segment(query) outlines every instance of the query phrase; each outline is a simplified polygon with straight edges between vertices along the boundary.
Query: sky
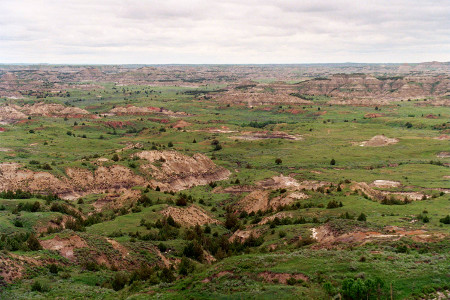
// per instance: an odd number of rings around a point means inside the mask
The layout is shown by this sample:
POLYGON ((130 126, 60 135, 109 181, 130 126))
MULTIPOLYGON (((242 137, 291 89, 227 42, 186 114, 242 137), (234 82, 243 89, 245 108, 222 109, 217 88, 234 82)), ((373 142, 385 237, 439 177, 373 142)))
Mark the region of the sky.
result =
POLYGON ((435 61, 450 61, 450 0, 309 0, 146 0, 0 0, 0 63, 113 64, 261 64, 362 62, 373 63, 395 63, 435 61))

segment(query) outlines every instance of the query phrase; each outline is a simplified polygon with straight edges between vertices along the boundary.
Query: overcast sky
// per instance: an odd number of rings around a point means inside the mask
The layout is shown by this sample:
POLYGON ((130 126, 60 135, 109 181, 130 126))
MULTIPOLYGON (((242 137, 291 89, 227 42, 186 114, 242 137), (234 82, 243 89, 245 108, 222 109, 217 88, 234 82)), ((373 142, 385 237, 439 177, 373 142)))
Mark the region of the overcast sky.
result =
POLYGON ((88 63, 92 64, 139 63, 155 64, 176 63, 299 63, 354 62, 401 62, 450 61, 450 0, 424 0, 310 0, 162 0, 158 1, 134 0, 0 0, 0 63, 88 63))

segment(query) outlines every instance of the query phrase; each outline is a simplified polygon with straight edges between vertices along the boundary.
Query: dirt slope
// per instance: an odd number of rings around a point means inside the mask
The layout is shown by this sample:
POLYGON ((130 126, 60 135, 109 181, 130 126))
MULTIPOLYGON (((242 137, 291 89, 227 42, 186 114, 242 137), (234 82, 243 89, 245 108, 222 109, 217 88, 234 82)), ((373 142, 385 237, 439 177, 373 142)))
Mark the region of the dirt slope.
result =
POLYGON ((0 106, 0 123, 12 123, 18 120, 25 119, 28 117, 28 116, 13 107, 9 106, 0 106))
POLYGON ((228 178, 231 172, 224 168, 216 165, 209 158, 202 154, 195 154, 191 157, 175 151, 158 151, 144 151, 136 154, 137 157, 147 160, 150 164, 141 165, 141 169, 153 177, 152 186, 159 186, 161 190, 165 190, 178 191, 198 185, 204 185, 211 182, 223 180, 228 178))
POLYGON ((219 221, 209 216, 206 211, 199 207, 195 205, 190 205, 189 207, 185 208, 169 206, 160 213, 167 217, 171 216, 176 222, 186 226, 191 226, 209 224, 215 223, 216 225, 219 221))
POLYGON ((28 104, 21 107, 19 106, 15 106, 16 109, 19 110, 28 115, 37 116, 60 116, 81 115, 89 115, 90 113, 83 109, 76 107, 68 107, 60 104, 56 104, 52 103, 50 104, 39 102, 40 103, 28 104))
POLYGON ((422 242, 441 239, 446 236, 440 234, 433 234, 423 230, 406 230, 406 229, 393 226, 387 226, 383 229, 387 232, 372 231, 361 229, 357 229, 351 232, 340 233, 335 231, 328 225, 324 225, 317 228, 312 228, 312 237, 320 243, 319 247, 343 244, 355 244, 362 245, 377 240, 398 240, 403 237, 407 236, 412 238, 413 240, 422 242))
POLYGON ((83 239, 77 235, 73 235, 69 237, 60 238, 57 234, 53 239, 40 241, 41 246, 45 249, 49 250, 53 250, 59 252, 61 256, 62 256, 73 261, 76 259, 74 255, 74 251, 75 249, 88 247, 87 243, 83 239))
POLYGON ((271 190, 257 190, 252 192, 239 201, 235 206, 237 211, 245 211, 249 213, 253 212, 257 212, 258 210, 265 211, 271 209, 275 210, 280 207, 290 205, 296 201, 296 200, 309 198, 307 195, 299 192, 289 193, 285 193, 275 197, 271 196, 271 190))
POLYGON ((137 185, 143 185, 146 181, 141 177, 136 175, 128 168, 118 165, 107 167, 100 166, 94 173, 87 169, 75 168, 66 168, 67 178, 59 178, 48 172, 36 172, 22 168, 18 163, 4 163, 0 165, 0 190, 15 190, 20 189, 37 193, 55 193, 64 198, 71 199, 77 198, 83 195, 93 193, 101 193, 107 190, 113 189, 130 188, 137 185))
POLYGON ((94 171, 81 168, 65 168, 66 177, 59 178, 48 172, 37 172, 26 169, 16 163, 0 163, 0 191, 20 189, 37 193, 55 193, 66 199, 75 199, 86 194, 97 193, 102 193, 106 191, 117 191, 123 189, 129 189, 135 186, 152 185, 155 189, 158 185, 162 190, 178 191, 198 185, 204 185, 216 181, 227 179, 231 172, 224 168, 216 165, 207 157, 201 154, 195 154, 191 157, 179 153, 175 151, 144 151, 137 154, 140 158, 148 160, 150 164, 141 165, 143 171, 152 176, 151 180, 135 174, 131 169, 120 165, 100 166, 94 171))

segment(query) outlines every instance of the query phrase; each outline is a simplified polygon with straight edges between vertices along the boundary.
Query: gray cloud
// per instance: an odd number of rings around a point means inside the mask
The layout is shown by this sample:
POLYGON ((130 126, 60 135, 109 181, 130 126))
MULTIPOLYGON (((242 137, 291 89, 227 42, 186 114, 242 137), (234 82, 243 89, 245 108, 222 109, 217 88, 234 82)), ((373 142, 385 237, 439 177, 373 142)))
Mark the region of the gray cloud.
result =
POLYGON ((389 0, 370 0, 362 1, 340 0, 329 1, 321 0, 298 1, 286 0, 168 0, 162 1, 146 0, 1 0, 0 5, 0 62, 99 63, 299 63, 322 62, 415 62, 435 60, 450 61, 450 1, 389 0))

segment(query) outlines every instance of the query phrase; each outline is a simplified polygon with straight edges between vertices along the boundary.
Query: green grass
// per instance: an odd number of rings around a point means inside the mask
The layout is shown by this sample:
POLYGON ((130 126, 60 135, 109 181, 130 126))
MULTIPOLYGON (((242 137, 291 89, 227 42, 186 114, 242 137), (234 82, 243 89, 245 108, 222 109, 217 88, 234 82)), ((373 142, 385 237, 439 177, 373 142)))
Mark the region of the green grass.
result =
MULTIPOLYGON (((158 114, 72 119, 33 117, 26 122, 3 126, 8 130, 1 133, 1 146, 12 151, 0 151, 0 162, 17 162, 34 171, 45 171, 40 167, 45 163, 51 164, 53 175, 64 178, 67 167, 97 169, 99 157, 110 158, 128 143, 141 143, 146 151, 156 145, 159 150, 167 150, 169 141, 174 144, 172 149, 187 155, 202 153, 232 172, 230 178, 216 183, 220 187, 230 187, 238 178, 241 185, 251 185, 280 173, 298 180, 320 180, 336 184, 345 180, 370 183, 378 179, 399 181, 403 186, 391 191, 415 191, 438 197, 402 205, 384 205, 354 194, 345 186, 341 192, 325 193, 306 191, 310 198, 298 202, 326 206, 331 199, 343 203, 343 207, 333 209, 317 208, 288 209, 294 218, 305 217, 309 223, 281 225, 271 228, 269 224, 250 227, 263 231, 264 243, 260 246, 210 265, 197 263, 196 272, 169 284, 136 283, 117 293, 108 286, 116 271, 105 267, 97 272, 87 271, 56 253, 42 250, 34 252, 17 251, 13 254, 44 260, 44 265, 54 260, 63 263, 63 272, 70 273, 70 278, 49 274, 45 268, 28 265, 25 279, 7 287, 0 297, 20 299, 86 299, 145 299, 149 298, 168 299, 248 299, 328 299, 322 284, 328 281, 338 288, 344 279, 364 276, 368 278, 380 277, 389 286, 392 282, 395 300, 411 297, 427 286, 443 287, 448 280, 448 240, 428 244, 416 243, 408 239, 379 243, 372 242, 359 247, 346 245, 328 250, 314 249, 316 245, 299 248, 294 239, 309 237, 312 228, 328 222, 349 231, 360 230, 383 231, 386 225, 425 230, 435 234, 450 234, 450 226, 438 222, 450 212, 450 194, 439 195, 440 189, 449 189, 450 158, 437 158, 435 154, 448 150, 448 141, 433 139, 445 132, 434 128, 448 121, 450 114, 439 106, 418 106, 424 101, 398 102, 378 108, 329 105, 329 97, 315 96, 311 105, 278 105, 250 108, 232 104, 228 107, 214 100, 199 100, 185 93, 196 88, 138 86, 116 87, 111 83, 102 83, 95 91, 70 90, 71 97, 51 97, 46 101, 85 108, 92 113, 105 113, 115 106, 133 105, 162 107, 174 111, 184 111, 192 116, 182 118, 193 125, 179 131, 170 126, 180 119, 158 114), (264 271, 283 273, 303 273, 311 279, 308 283, 290 286, 277 283, 265 283, 257 275, 264 271), (280 131, 304 137, 298 141, 275 139, 249 141, 237 140, 232 137, 248 131, 280 131), (360 143, 380 134, 399 139, 398 144, 382 147, 360 147, 360 143), (44 293, 32 292, 30 286, 34 280, 41 280, 50 286, 50 291, 44 293), (338 218, 347 212, 356 217, 361 213, 367 214, 367 222, 347 221, 338 218), (247 126, 252 121, 274 121, 261 130, 247 126), (226 126, 236 133, 211 133, 208 128, 226 126), (430 220, 429 224, 414 220, 425 211, 430 220), (397 245, 409 245, 409 253, 397 253, 397 245), (216 138, 223 149, 215 152, 211 143, 216 138), (215 274, 227 270, 234 274, 213 279, 215 274), (107 122, 122 122, 123 126, 114 130, 107 122), (268 245, 277 244, 275 252, 269 254, 268 245), (170 123, 159 123, 149 119, 168 119, 170 123), (364 117, 372 113, 384 114, 378 118, 364 117), (289 109, 302 110, 299 114, 290 114, 289 109), (310 223, 315 216, 321 223, 310 223), (206 278, 212 278, 210 283, 201 282, 206 278), (281 164, 274 163, 277 158, 283 159, 281 164), (432 250, 422 252, 418 250, 428 247, 432 250), (331 158, 336 160, 336 165, 330 165, 331 158), (40 164, 29 164, 34 159, 40 164), (287 236, 280 238, 280 232, 287 236)), ((186 228, 181 228, 179 238, 167 241, 141 241, 131 237, 129 233, 149 233, 140 221, 154 222, 162 217, 160 212, 178 197, 150 190, 147 194, 153 201, 153 206, 142 207, 140 212, 122 214, 109 209, 103 215, 115 217, 85 228, 86 233, 77 233, 89 243, 90 250, 76 250, 88 257, 99 252, 112 257, 121 256, 104 238, 120 230, 124 235, 113 238, 130 250, 130 257, 123 259, 128 262, 156 264, 159 259, 150 249, 162 242, 170 249, 164 256, 174 261, 180 259, 187 241, 183 239, 186 228)), ((0 233, 9 235, 34 231, 62 215, 51 211, 45 201, 34 199, 0 199, 0 233), (12 213, 18 203, 41 201, 43 211, 12 213), (14 226, 15 218, 23 221, 23 227, 14 226)), ((245 196, 211 192, 213 188, 205 184, 183 191, 194 198, 194 204, 204 209, 213 217, 223 223, 227 206, 234 204, 245 196)), ((96 211, 93 203, 104 195, 84 195, 84 203, 69 201, 76 208, 81 208, 85 217, 96 211)), ((121 160, 104 162, 104 166, 118 164, 129 166, 133 154, 142 150, 130 149, 119 153, 121 160)), ((233 234, 221 224, 211 225, 212 231, 220 236, 233 234)), ((138 167, 146 162, 137 160, 134 174, 148 176, 138 167)), ((216 90, 225 86, 201 86, 201 90, 216 90)), ((71 236, 72 232, 67 230, 57 234, 60 238, 71 236)), ((18 102, 26 103, 42 101, 32 97, 18 102)), ((57 235, 43 235, 40 240, 49 240, 57 235)), ((247 226, 255 217, 246 217, 247 226)), ((259 82, 273 82, 272 77, 259 82)))

